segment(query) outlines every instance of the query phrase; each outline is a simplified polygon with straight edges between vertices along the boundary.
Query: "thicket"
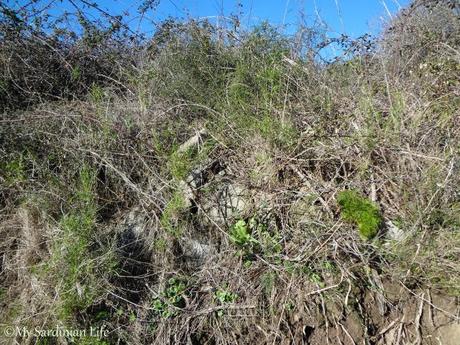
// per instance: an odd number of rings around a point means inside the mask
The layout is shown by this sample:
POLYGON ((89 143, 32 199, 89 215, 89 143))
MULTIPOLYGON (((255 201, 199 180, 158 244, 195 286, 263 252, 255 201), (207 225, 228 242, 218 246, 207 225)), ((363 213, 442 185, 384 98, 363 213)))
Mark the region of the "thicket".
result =
MULTIPOLYGON (((382 280, 397 281, 410 289, 428 287, 459 296, 460 212, 460 113, 460 7, 457 1, 414 1, 385 27, 380 37, 327 39, 321 27, 301 27, 291 38, 267 23, 245 30, 239 26, 238 17, 228 21, 226 30, 207 21, 170 19, 160 24, 149 40, 131 32, 122 19, 103 15, 107 22, 91 22, 80 13, 80 30, 73 31, 0 3, 0 256, 0 312, 2 323, 46 327, 58 325, 80 328, 105 324, 111 335, 99 343, 193 343, 276 342, 298 336, 305 330, 295 328, 294 315, 306 302, 324 306, 323 293, 305 294, 325 288, 330 301, 341 301, 352 292, 359 304, 359 293, 374 283, 372 272, 377 271, 382 280), (205 204, 190 205, 181 191, 181 182, 198 166, 212 161, 227 171, 229 178, 256 197, 244 214, 226 220, 226 225, 200 226, 208 220, 195 214, 193 208, 203 209, 205 204), (206 227, 208 241, 216 244, 218 254, 197 268, 181 264, 180 243, 206 227), (134 209, 144 214, 144 235, 119 230, 125 214, 134 209), (197 148, 181 152, 180 146, 203 128, 209 134, 197 148), (345 55, 332 61, 323 61, 325 47, 337 44, 345 55), (346 281, 354 286, 353 292, 340 285, 346 281)), ((19 339, 22 343, 53 343, 56 339, 19 339)), ((64 339, 69 343, 89 344, 95 339, 64 339)))

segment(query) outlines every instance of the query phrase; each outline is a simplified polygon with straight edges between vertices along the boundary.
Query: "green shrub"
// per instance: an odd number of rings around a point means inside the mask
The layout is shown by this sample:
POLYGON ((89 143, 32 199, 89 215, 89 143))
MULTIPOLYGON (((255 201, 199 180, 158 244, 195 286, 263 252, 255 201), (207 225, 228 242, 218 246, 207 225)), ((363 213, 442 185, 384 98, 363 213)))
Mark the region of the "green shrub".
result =
POLYGON ((171 154, 169 155, 167 165, 172 177, 178 181, 185 179, 195 165, 197 165, 208 157, 209 153, 213 148, 216 143, 212 140, 206 140, 200 148, 192 147, 184 151, 181 151, 176 148, 173 149, 171 154))
POLYGON ((165 207, 161 216, 160 222, 164 230, 169 233, 177 237, 181 235, 180 216, 187 207, 186 202, 183 196, 180 192, 175 192, 168 203, 165 207))
POLYGON ((171 154, 168 166, 172 176, 177 180, 181 180, 186 177, 191 167, 192 154, 191 151, 181 152, 176 151, 171 154))
POLYGON ((277 274, 278 273, 269 271, 269 272, 264 273, 260 278, 260 283, 262 288, 265 295, 265 296, 270 297, 271 294, 276 282, 277 282, 277 274))
POLYGON ((83 310, 91 305, 102 292, 103 279, 105 275, 111 274, 115 266, 115 261, 112 253, 103 248, 93 250, 97 226, 97 207, 95 191, 96 172, 85 165, 81 170, 74 191, 74 196, 69 203, 70 210, 59 221, 60 235, 53 240, 50 259, 45 266, 45 272, 49 280, 56 280, 56 286, 60 286, 57 317, 65 321, 70 320, 75 312, 83 310))
POLYGON ((108 345, 110 344, 106 341, 98 338, 94 336, 85 336, 87 337, 80 338, 76 344, 79 345, 108 345))
POLYGON ((24 157, 21 155, 17 158, 7 162, 0 165, 0 176, 3 174, 7 185, 13 185, 20 182, 24 181, 26 178, 24 163, 24 157))
POLYGON ((356 191, 350 190, 339 192, 338 198, 338 202, 341 207, 341 215, 344 220, 354 223, 357 225, 360 235, 363 239, 368 240, 376 236, 381 225, 382 219, 378 206, 369 200, 361 196, 356 191))

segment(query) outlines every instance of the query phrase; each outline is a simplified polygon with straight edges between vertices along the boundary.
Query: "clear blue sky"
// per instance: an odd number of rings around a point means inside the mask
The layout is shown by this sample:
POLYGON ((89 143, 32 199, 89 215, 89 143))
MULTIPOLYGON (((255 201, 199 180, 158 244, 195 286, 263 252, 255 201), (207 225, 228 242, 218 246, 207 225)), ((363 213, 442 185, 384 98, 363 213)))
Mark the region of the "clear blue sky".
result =
MULTIPOLYGON (((131 27, 148 33, 155 31, 152 23, 156 23, 170 16, 182 18, 202 18, 206 17, 212 20, 221 15, 228 16, 233 13, 241 12, 243 16, 242 25, 246 27, 251 26, 266 20, 275 25, 284 25, 285 33, 293 32, 301 17, 301 12, 310 24, 316 20, 323 20, 330 29, 331 35, 346 34, 356 37, 367 32, 376 34, 383 21, 388 20, 390 14, 396 12, 399 8, 407 6, 410 0, 285 0, 281 1, 255 0, 160 0, 159 4, 154 10, 147 13, 140 25, 137 9, 142 0, 88 0, 98 3, 102 9, 113 14, 129 13, 131 27), (238 2, 242 7, 237 6, 238 2)), ((57 14, 65 10, 73 11, 69 0, 39 0, 35 6, 43 9, 46 5, 51 4, 47 11, 51 14, 57 14)), ((16 3, 16 8, 30 3, 30 0, 5 0, 10 4, 16 3)), ((80 0, 73 0, 74 3, 81 3, 80 0)))
POLYGON ((155 16, 163 18, 169 15, 180 17, 190 16, 195 17, 211 17, 222 14, 227 15, 238 10, 237 3, 241 3, 244 16, 243 24, 247 26, 256 24, 264 19, 276 25, 287 25, 286 30, 292 31, 288 28, 295 26, 299 21, 301 12, 310 21, 320 18, 329 25, 332 31, 340 34, 345 33, 351 36, 358 36, 368 32, 376 33, 381 23, 382 19, 387 20, 389 16, 388 12, 393 13, 400 8, 408 5, 409 0, 286 0, 282 1, 258 0, 243 0, 239 1, 231 0, 162 0, 156 11, 155 16))

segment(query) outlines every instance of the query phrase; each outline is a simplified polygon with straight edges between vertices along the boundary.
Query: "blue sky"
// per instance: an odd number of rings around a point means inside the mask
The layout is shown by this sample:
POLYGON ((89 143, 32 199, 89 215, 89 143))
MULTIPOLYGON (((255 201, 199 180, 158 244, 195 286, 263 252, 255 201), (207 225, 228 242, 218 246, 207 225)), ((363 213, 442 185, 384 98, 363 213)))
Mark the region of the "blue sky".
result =
MULTIPOLYGON (((296 25, 302 20, 301 12, 308 23, 320 20, 327 24, 330 34, 334 36, 344 34, 354 37, 367 33, 378 33, 381 24, 400 8, 408 5, 409 0, 284 0, 280 1, 256 0, 160 0, 159 5, 153 10, 148 11, 141 21, 137 12, 138 7, 142 0, 133 1, 125 0, 89 0, 98 3, 101 8, 112 14, 118 14, 129 13, 130 24, 133 29, 138 29, 147 33, 152 33, 155 28, 154 24, 170 16, 186 19, 191 17, 198 18, 209 18, 212 22, 219 16, 228 16, 233 13, 242 13, 242 26, 249 27, 257 24, 262 21, 267 20, 275 25, 283 27, 286 33, 294 32, 296 25)), ((37 7, 43 8, 51 4, 47 11, 51 14, 58 14, 65 10, 73 11, 70 0, 39 0, 37 7)), ((30 0, 9 0, 5 2, 22 6, 30 2, 30 0)), ((81 3, 80 0, 71 0, 75 3, 81 3)), ((96 18, 98 13, 93 13, 96 18)))
POLYGON ((242 4, 243 22, 246 26, 254 25, 261 21, 266 20, 275 25, 285 25, 288 32, 299 23, 301 12, 310 21, 320 18, 330 27, 331 31, 340 34, 344 33, 356 37, 367 32, 376 33, 381 25, 382 20, 388 20, 389 14, 396 12, 399 8, 407 6, 410 0, 286 0, 282 1, 244 0, 239 1, 231 0, 212 0, 208 1, 198 0, 163 0, 157 8, 155 15, 159 18, 163 18, 169 15, 180 17, 190 16, 195 17, 211 17, 223 14, 227 15, 238 11, 237 3, 242 4))

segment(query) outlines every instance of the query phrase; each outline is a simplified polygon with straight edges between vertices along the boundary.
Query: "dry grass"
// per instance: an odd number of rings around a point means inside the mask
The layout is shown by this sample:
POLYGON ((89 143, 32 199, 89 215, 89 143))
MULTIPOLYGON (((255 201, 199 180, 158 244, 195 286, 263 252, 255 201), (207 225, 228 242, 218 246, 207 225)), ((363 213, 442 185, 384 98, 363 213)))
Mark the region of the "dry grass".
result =
MULTIPOLYGON (((266 25, 249 32, 219 32, 207 23, 166 23, 158 33, 147 54, 134 54, 135 67, 118 68, 123 72, 107 85, 89 81, 72 101, 49 101, 24 109, 23 95, 8 94, 7 109, 0 120, 1 166, 0 174, 1 238, 0 313, 3 325, 85 328, 103 325, 111 332, 99 344, 247 344, 342 344, 375 343, 428 344, 435 329, 458 317, 460 225, 459 173, 460 109, 458 9, 442 1, 430 9, 418 1, 398 16, 375 44, 378 48, 324 66, 311 56, 316 50, 309 39, 301 48, 266 25), (383 221, 375 240, 362 239, 353 222, 344 222, 337 195, 343 190, 354 190, 377 205, 383 221), (198 133, 196 144, 186 151, 179 146, 198 133), (238 205, 232 209, 225 205, 228 200, 238 205)), ((10 343, 96 343, 96 339, 40 339, 15 337, 10 343)), ((23 42, 19 36, 2 43, 23 42)))

